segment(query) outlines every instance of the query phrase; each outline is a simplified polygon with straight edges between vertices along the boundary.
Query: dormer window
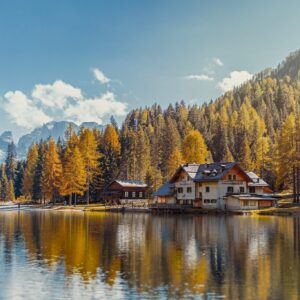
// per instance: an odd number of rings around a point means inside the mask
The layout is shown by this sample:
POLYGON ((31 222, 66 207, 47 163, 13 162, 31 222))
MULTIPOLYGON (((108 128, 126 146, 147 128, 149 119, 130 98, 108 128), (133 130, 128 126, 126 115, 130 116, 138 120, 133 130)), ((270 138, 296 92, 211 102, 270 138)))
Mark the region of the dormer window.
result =
POLYGON ((234 175, 236 174, 232 175, 233 180, 236 180, 236 175, 234 175))
POLYGON ((230 180, 232 180, 232 175, 230 173, 228 176, 229 181, 230 180))

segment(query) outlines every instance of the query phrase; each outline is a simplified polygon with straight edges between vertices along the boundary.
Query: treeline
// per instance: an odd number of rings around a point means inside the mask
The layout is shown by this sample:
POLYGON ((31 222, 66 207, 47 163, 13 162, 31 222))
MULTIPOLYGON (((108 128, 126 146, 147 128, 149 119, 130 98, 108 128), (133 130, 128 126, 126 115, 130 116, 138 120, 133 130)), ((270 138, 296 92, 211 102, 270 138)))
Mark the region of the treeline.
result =
POLYGON ((79 197, 87 202, 99 199, 101 192, 106 185, 114 179, 137 179, 145 181, 150 186, 150 192, 156 189, 173 174, 180 163, 200 163, 216 161, 237 161, 247 170, 252 170, 267 180, 274 189, 291 188, 293 166, 300 163, 300 120, 299 113, 300 91, 300 76, 295 74, 293 60, 300 60, 300 51, 287 59, 285 64, 280 65, 276 72, 265 71, 257 75, 254 79, 213 101, 200 105, 187 105, 183 102, 170 105, 165 109, 158 105, 133 110, 128 114, 120 129, 113 118, 104 131, 82 128, 77 135, 71 127, 67 130, 65 138, 56 142, 51 139, 32 145, 29 150, 25 161, 17 161, 13 143, 9 146, 7 158, 1 168, 0 177, 0 200, 8 200, 21 196, 36 201, 66 199, 73 203, 79 197), (284 76, 281 70, 288 70, 292 77, 284 76))

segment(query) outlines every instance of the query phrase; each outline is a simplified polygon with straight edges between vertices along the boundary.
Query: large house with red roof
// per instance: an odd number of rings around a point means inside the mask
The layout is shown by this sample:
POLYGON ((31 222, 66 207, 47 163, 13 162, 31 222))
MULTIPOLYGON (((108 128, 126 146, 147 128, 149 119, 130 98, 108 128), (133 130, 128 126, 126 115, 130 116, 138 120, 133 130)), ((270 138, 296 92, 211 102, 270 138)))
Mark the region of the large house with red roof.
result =
POLYGON ((209 209, 228 209, 232 210, 249 209, 256 209, 273 206, 277 201, 270 193, 272 192, 268 184, 254 173, 245 171, 236 162, 216 162, 218 163, 194 164, 184 164, 180 166, 170 180, 167 182, 154 193, 154 198, 156 203, 173 204, 209 209))

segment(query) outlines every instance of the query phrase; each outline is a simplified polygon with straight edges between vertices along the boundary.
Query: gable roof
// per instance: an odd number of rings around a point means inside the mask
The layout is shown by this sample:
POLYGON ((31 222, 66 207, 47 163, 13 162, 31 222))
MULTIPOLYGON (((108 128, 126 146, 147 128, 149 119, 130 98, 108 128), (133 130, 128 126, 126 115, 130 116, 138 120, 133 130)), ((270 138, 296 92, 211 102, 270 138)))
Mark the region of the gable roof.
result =
POLYGON ((153 193, 153 196, 172 196, 174 195, 174 191, 171 190, 172 187, 174 187, 174 184, 173 184, 168 181, 169 182, 167 182, 160 187, 157 191, 153 193))
POLYGON ((198 171, 194 181, 198 182, 213 181, 217 181, 222 179, 226 174, 230 170, 234 167, 237 167, 248 177, 246 173, 240 168, 236 162, 214 162, 216 163, 204 164, 199 165, 198 171))
POLYGON ((111 183, 116 182, 120 185, 124 187, 148 187, 146 186, 148 185, 143 182, 139 180, 116 180, 111 183))
POLYGON ((247 184, 249 185, 247 186, 257 186, 268 187, 269 185, 261 178, 256 174, 253 172, 246 172, 248 176, 249 178, 250 176, 251 182, 247 184))

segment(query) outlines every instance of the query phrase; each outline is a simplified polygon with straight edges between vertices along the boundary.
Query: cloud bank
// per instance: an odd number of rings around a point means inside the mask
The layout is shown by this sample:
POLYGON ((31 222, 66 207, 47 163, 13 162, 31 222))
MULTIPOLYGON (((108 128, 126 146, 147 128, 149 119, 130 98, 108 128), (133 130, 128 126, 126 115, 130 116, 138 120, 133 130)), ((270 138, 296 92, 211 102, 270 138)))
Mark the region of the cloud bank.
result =
POLYGON ((51 84, 39 84, 35 85, 30 96, 19 90, 6 92, 3 98, 3 108, 12 122, 21 127, 28 129, 32 129, 43 124, 51 121, 68 120, 79 124, 83 122, 92 121, 102 124, 104 118, 113 114, 115 116, 124 116, 127 112, 127 103, 122 102, 117 100, 116 96, 113 92, 107 91, 100 95, 92 98, 84 97, 81 89, 73 86, 61 80, 58 80, 51 84))
POLYGON ((234 72, 230 72, 229 77, 225 77, 222 81, 218 83, 217 87, 223 91, 221 92, 226 92, 231 90, 235 87, 237 87, 249 80, 253 77, 253 74, 251 74, 247 71, 232 71, 234 72))

